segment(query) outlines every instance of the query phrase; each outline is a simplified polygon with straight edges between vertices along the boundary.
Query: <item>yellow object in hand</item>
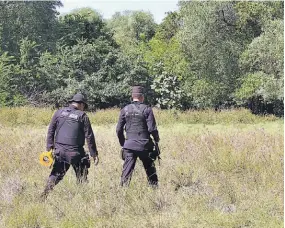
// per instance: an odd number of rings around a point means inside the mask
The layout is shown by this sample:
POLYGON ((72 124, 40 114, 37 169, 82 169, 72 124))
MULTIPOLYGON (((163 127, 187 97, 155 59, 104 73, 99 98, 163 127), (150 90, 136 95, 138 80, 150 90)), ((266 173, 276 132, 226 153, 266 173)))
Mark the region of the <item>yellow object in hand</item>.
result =
POLYGON ((46 152, 42 152, 40 155, 39 160, 41 165, 48 167, 52 167, 50 166, 52 165, 54 160, 53 157, 53 153, 51 149, 50 151, 46 152))

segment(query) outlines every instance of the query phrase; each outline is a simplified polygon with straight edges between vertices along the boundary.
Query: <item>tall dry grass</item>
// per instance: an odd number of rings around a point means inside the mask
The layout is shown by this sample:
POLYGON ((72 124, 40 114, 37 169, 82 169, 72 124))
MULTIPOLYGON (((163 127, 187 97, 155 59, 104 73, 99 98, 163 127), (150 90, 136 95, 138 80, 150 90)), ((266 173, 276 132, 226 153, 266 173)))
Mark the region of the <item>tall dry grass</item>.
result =
MULTIPOLYGON (((238 109, 224 110, 217 112, 211 109, 202 111, 192 110, 187 111, 167 110, 162 110, 154 108, 154 113, 156 117, 158 125, 162 125, 178 123, 189 124, 254 124, 262 122, 273 122, 281 119, 273 115, 262 116, 252 115, 248 109, 238 109)), ((19 108, 0 108, 0 124, 7 126, 29 125, 30 126, 44 126, 48 125, 53 114, 56 110, 49 108, 17 107, 19 108)), ((120 111, 119 109, 108 109, 106 110, 100 110, 96 112, 87 112, 92 124, 99 125, 116 124, 120 111)))
MULTIPOLYGON (((157 167, 161 187, 155 190, 148 187, 143 168, 139 160, 129 189, 119 187, 122 164, 119 154, 119 145, 115 133, 115 118, 106 124, 96 124, 96 116, 100 121, 104 118, 109 121, 113 115, 118 114, 118 110, 104 111, 91 115, 100 157, 100 164, 96 167, 92 164, 89 174, 89 184, 77 186, 73 170, 69 170, 66 176, 49 196, 45 203, 40 202, 38 197, 43 189, 50 170, 39 165, 38 160, 39 153, 44 150, 48 122, 53 111, 40 109, 34 116, 34 122, 23 119, 22 124, 11 124, 12 120, 1 121, 0 146, 0 227, 48 227, 52 228, 117 227, 199 227, 283 227, 283 156, 284 146, 283 121, 263 119, 257 116, 250 125, 235 121, 239 118, 229 112, 230 117, 223 113, 217 113, 214 117, 202 111, 200 118, 197 112, 187 113, 198 117, 187 117, 185 113, 180 113, 176 124, 171 113, 157 111, 156 115, 161 136, 162 164, 157 167), (196 124, 189 124, 193 119, 202 118, 206 118, 196 124), (219 124, 213 124, 213 119, 219 119, 219 124)), ((25 112, 21 111, 18 115, 19 121, 25 112)), ((19 111, 11 109, 10 113, 19 111)), ((4 110, 0 114, 1 118, 4 110)))

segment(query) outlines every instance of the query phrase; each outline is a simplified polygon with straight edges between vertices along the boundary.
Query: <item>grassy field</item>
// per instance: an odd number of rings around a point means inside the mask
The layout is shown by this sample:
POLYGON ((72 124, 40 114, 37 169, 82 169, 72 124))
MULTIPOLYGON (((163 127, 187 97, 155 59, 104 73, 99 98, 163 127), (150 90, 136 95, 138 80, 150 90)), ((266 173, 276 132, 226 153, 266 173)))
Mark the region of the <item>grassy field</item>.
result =
POLYGON ((130 188, 123 188, 119 186, 122 164, 119 154, 120 148, 115 133, 116 122, 119 114, 118 109, 90 113, 100 157, 100 164, 96 167, 92 163, 89 173, 89 184, 77 186, 73 170, 69 170, 63 181, 58 184, 45 203, 39 202, 39 195, 43 189, 50 170, 41 166, 37 160, 40 152, 45 150, 45 143, 48 124, 53 111, 48 109, 43 109, 17 108, 17 109, 0 109, 0 227, 23 228, 23 227, 44 228, 124 227, 161 227, 165 228, 174 227, 182 228, 223 227, 241 228, 246 227, 284 227, 283 216, 284 207, 283 202, 283 157, 284 145, 283 120, 272 116, 260 117, 252 115, 246 110, 238 110, 217 112, 209 111, 191 111, 182 113, 175 111, 155 111, 161 138, 162 161, 160 166, 156 165, 161 186, 155 190, 148 187, 142 164, 138 161, 130 188))

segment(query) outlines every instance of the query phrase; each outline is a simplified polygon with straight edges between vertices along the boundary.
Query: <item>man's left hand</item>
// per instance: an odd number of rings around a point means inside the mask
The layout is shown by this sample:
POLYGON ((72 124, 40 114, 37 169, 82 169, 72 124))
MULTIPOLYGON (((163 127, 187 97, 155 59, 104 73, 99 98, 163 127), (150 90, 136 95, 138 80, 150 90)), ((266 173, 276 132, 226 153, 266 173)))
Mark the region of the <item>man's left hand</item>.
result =
POLYGON ((96 156, 93 157, 95 166, 97 166, 99 162, 99 158, 97 154, 96 156))

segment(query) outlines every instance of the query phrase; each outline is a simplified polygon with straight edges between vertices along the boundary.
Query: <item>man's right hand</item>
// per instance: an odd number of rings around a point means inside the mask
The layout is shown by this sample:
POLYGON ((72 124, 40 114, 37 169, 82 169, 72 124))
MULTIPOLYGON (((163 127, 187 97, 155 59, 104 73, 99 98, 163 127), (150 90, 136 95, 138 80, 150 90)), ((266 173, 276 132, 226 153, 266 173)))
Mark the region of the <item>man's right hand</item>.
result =
POLYGON ((99 158, 97 154, 96 156, 93 157, 95 166, 97 166, 99 162, 99 158))
POLYGON ((54 149, 54 147, 45 148, 47 149, 47 151, 55 150, 54 149))

